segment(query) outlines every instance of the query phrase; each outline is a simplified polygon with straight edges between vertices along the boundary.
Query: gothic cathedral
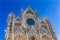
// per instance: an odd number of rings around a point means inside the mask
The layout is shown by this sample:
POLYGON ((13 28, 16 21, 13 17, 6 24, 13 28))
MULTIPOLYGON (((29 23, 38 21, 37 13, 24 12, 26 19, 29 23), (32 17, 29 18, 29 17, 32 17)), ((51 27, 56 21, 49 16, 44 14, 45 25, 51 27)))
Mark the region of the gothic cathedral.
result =
POLYGON ((39 19, 37 12, 32 10, 30 7, 26 7, 28 8, 24 11, 22 8, 21 11, 20 17, 15 17, 15 15, 13 13, 12 11, 8 16, 7 25, 5 32, 7 33, 5 33, 5 37, 4 40, 57 40, 57 39, 51 25, 49 20, 48 20, 45 16, 43 20, 39 19))

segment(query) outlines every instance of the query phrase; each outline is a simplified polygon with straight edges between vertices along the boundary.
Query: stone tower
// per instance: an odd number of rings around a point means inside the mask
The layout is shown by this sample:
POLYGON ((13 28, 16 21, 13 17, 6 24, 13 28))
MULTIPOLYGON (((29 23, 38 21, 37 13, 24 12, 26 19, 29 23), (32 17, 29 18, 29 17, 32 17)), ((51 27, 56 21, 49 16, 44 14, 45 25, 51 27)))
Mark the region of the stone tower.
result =
POLYGON ((6 31, 5 35, 5 39, 3 40, 57 40, 54 32, 51 25, 49 20, 48 20, 45 16, 43 20, 40 20, 36 11, 34 11, 29 7, 24 11, 25 10, 21 9, 21 17, 16 17, 15 19, 15 16, 12 11, 8 16, 7 25, 6 30, 5 33, 6 31))

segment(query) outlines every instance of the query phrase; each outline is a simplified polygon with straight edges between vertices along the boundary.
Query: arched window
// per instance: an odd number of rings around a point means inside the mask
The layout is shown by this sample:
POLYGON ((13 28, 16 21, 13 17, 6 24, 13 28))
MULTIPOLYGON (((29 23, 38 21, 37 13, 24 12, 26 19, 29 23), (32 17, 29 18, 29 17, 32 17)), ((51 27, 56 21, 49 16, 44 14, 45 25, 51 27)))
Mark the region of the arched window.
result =
POLYGON ((35 37, 31 37, 30 40, 36 40, 36 38, 35 37))

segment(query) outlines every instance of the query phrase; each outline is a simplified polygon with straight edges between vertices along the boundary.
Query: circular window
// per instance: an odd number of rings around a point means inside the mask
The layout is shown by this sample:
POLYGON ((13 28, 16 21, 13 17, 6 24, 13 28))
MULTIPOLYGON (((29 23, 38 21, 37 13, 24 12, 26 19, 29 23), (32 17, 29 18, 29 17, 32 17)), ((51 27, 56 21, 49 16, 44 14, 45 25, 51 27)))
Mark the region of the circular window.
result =
POLYGON ((28 18, 27 20, 27 24, 30 25, 34 25, 35 23, 35 22, 32 18, 28 18))

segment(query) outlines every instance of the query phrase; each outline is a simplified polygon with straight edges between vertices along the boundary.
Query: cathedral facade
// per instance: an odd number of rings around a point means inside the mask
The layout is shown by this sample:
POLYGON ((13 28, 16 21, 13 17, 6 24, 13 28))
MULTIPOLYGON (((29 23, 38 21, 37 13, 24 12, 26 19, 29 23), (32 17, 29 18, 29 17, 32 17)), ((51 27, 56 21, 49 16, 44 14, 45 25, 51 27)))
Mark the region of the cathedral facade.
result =
POLYGON ((21 8, 21 13, 20 17, 15 17, 15 15, 13 13, 12 11, 8 16, 7 25, 5 32, 7 33, 5 33, 5 37, 4 40, 57 40, 54 32, 51 25, 49 20, 48 20, 45 16, 43 20, 39 19, 37 12, 32 10, 29 6, 25 11, 22 9, 21 8))

